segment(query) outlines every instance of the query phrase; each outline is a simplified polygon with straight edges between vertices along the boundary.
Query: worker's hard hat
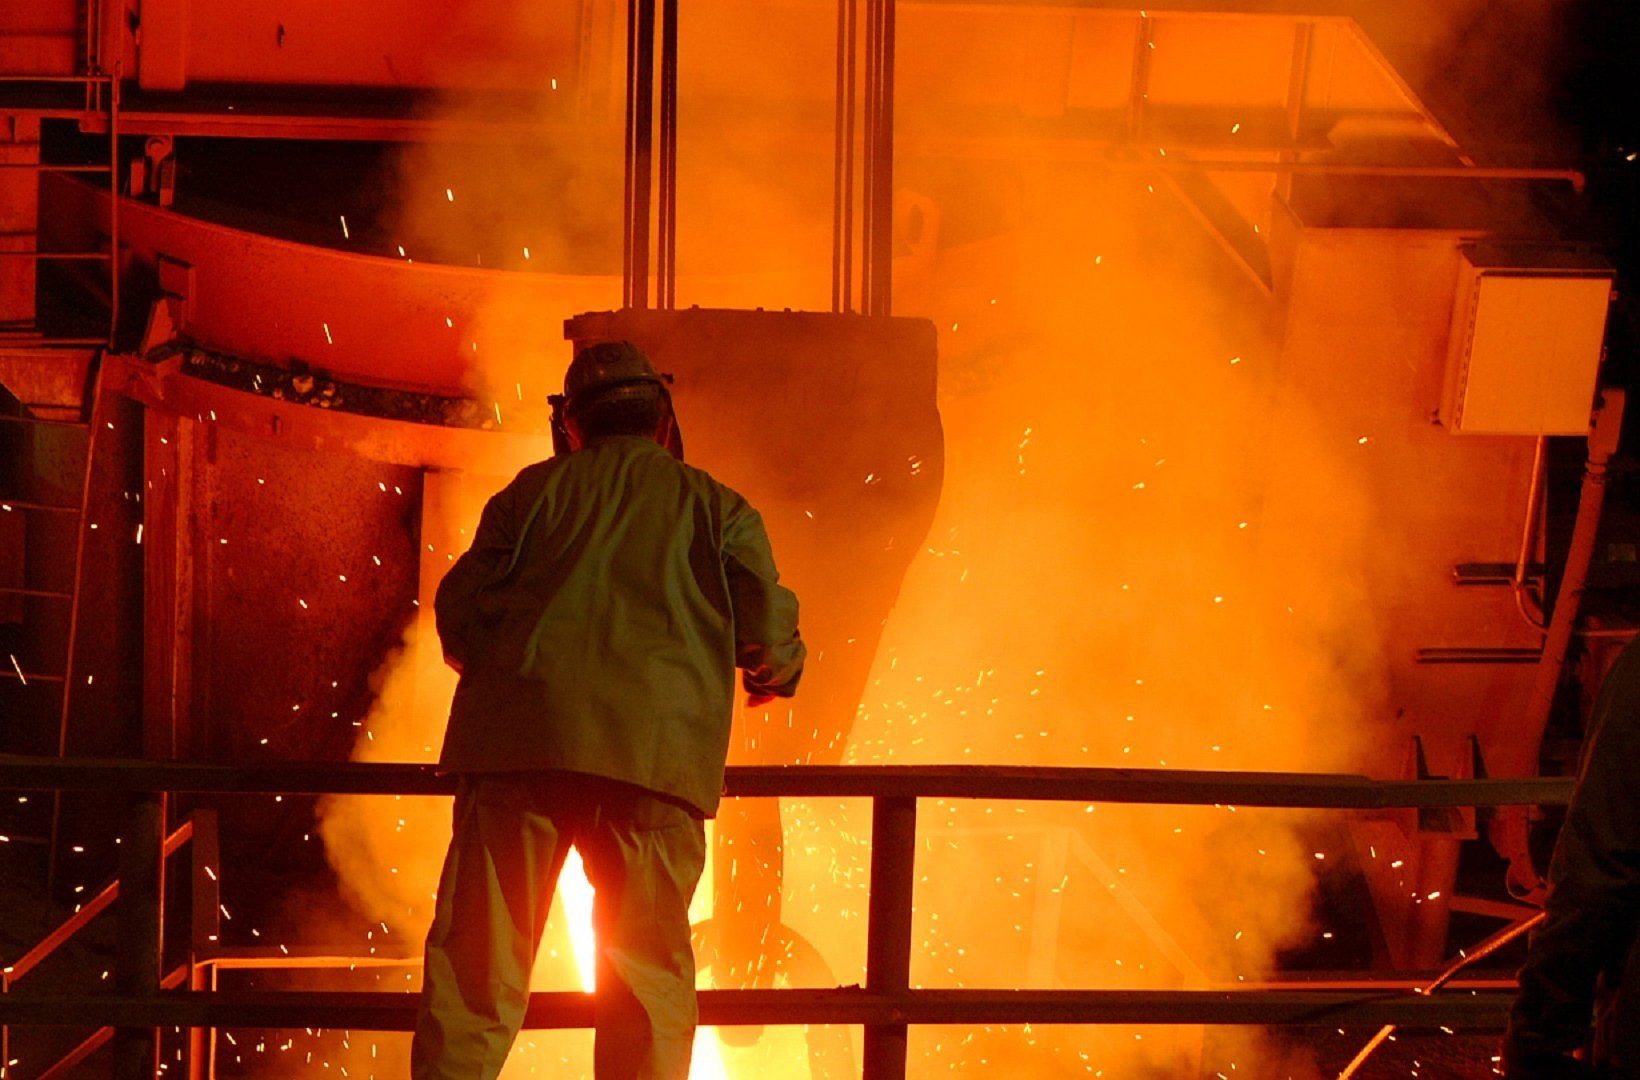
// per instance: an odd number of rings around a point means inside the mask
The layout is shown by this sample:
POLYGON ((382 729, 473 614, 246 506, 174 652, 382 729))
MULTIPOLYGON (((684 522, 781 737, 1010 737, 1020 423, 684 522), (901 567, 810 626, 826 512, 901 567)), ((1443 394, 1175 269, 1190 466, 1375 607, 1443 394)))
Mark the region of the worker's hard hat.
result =
POLYGON ((671 374, 657 372, 643 352, 630 342, 616 341, 589 345, 577 351, 565 375, 564 394, 548 396, 553 409, 552 429, 555 453, 569 453, 570 445, 567 423, 579 407, 594 402, 604 403, 629 399, 660 399, 670 420, 665 427, 664 447, 679 460, 683 459, 682 437, 672 406, 669 385, 673 382, 671 374))
POLYGON ((672 376, 658 373, 643 352, 630 342, 618 341, 589 345, 576 353, 565 375, 564 394, 565 403, 571 411, 579 404, 593 400, 607 401, 665 395, 672 376))

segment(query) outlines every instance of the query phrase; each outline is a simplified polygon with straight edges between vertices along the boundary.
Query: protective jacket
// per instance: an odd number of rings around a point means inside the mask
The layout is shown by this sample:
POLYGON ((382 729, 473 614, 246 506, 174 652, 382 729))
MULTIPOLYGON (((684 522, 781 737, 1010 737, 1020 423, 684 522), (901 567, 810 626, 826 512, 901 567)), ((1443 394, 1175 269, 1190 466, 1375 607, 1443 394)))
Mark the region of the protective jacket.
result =
POLYGON ((644 437, 612 436, 525 469, 487 504, 471 547, 446 574, 436 594, 436 620, 445 653, 462 669, 439 762, 449 772, 565 770, 623 781, 686 803, 708 817, 717 811, 730 732, 735 667, 743 668, 747 692, 793 695, 806 652, 797 630, 797 598, 780 584, 761 516, 741 496, 644 437))
POLYGON ((1542 1080, 1580 1074, 1568 1056, 1588 1039, 1599 983, 1617 991, 1596 1046, 1617 1078, 1640 1078, 1640 786, 1634 773, 1640 764, 1640 638, 1623 650, 1603 683, 1591 719, 1578 784, 1551 861, 1545 922, 1533 933, 1504 1047, 1505 1073, 1512 1080, 1542 1080))

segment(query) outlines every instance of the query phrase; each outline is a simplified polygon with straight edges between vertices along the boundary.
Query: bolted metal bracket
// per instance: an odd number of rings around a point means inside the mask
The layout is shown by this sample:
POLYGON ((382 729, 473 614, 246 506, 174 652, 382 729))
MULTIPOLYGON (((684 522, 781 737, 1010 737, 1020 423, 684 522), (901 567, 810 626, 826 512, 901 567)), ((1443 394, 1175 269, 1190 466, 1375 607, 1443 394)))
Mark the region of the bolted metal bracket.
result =
MULTIPOLYGON (((1435 835, 1446 839, 1467 840, 1477 838, 1476 811, 1474 807, 1420 807, 1417 812, 1417 832, 1421 835, 1435 835)), ((1468 752, 1460 757, 1456 777, 1433 773, 1429 766, 1422 737, 1414 734, 1411 741, 1409 771, 1416 780, 1453 779, 1475 779, 1478 772, 1484 775, 1484 766, 1481 761, 1478 741, 1472 734, 1468 740, 1468 752)))

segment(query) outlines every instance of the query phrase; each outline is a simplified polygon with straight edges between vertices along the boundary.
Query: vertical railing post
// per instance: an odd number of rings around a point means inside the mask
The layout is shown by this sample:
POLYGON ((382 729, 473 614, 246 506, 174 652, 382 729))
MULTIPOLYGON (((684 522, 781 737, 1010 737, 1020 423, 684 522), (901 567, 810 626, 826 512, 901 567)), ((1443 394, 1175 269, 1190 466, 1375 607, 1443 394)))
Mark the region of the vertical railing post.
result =
MULTIPOLYGON (((9 1064, 10 1060, 10 1045, 9 1041, 10 1025, 0 1025, 0 1080, 7 1080, 10 1074, 9 1064)), ((0 994, 9 993, 10 985, 10 978, 8 973, 0 973, 0 994)))
MULTIPOLYGON (((160 993, 162 973, 163 855, 166 796, 159 792, 141 792, 134 794, 121 839, 119 917, 119 942, 116 955, 116 985, 121 995, 154 999, 160 993)), ((152 1080, 157 1074, 159 1042, 157 1028, 122 1028, 115 1031, 113 1080, 152 1080)))
MULTIPOLYGON (((902 995, 910 986, 916 821, 916 799, 912 796, 877 796, 873 802, 872 837, 867 954, 867 992, 902 995)), ((905 1080, 907 1063, 907 1026, 898 1010, 888 1010, 883 1023, 867 1024, 864 1033, 863 1080, 905 1080)))
MULTIPOLYGON (((189 990, 202 991, 209 989, 209 962, 219 955, 221 922, 219 881, 220 855, 217 810, 213 808, 197 808, 192 812, 193 832, 190 866, 190 923, 189 990)), ((212 1058, 215 1046, 215 1028, 194 1027, 189 1030, 187 1066, 189 1080, 208 1080, 214 1073, 212 1058)))

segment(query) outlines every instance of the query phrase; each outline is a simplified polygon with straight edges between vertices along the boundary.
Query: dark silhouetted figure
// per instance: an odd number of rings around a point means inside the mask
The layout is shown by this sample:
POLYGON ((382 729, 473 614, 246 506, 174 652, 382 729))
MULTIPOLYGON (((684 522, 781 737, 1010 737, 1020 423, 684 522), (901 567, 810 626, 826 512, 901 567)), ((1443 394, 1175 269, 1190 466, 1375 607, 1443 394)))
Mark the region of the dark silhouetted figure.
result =
POLYGON ((452 837, 426 947, 424 990, 412 1050, 413 1080, 495 1080, 524 1019, 530 975, 558 876, 570 845, 577 848, 595 892, 593 918, 597 941, 594 1070, 599 1080, 687 1080, 697 1014, 688 907, 705 859, 704 822, 718 807, 729 740, 737 666, 751 706, 794 694, 805 656, 793 593, 780 585, 761 516, 742 497, 684 462, 666 384, 636 347, 613 342, 586 348, 571 363, 562 399, 562 452, 524 470, 486 505, 471 548, 448 572, 435 598, 438 630, 448 662, 461 673, 439 762, 459 778, 452 837))
POLYGON ((1640 638, 1623 650, 1603 684, 1592 716, 1577 788, 1551 862, 1545 922, 1533 933, 1503 1049, 1505 1076, 1510 1080, 1569 1080, 1587 1077, 1640 1080, 1640 860, 1640 638), (1592 1042, 1594 1066, 1572 1056, 1592 1042))

